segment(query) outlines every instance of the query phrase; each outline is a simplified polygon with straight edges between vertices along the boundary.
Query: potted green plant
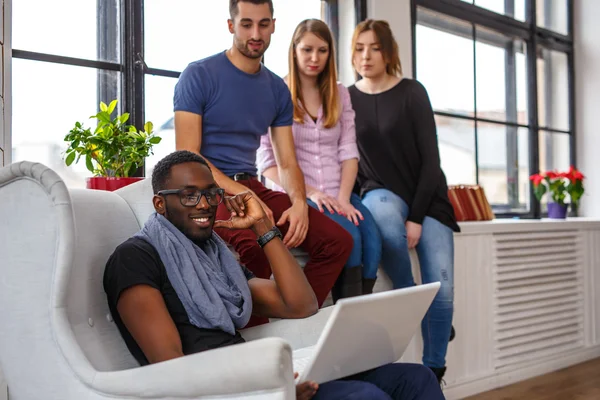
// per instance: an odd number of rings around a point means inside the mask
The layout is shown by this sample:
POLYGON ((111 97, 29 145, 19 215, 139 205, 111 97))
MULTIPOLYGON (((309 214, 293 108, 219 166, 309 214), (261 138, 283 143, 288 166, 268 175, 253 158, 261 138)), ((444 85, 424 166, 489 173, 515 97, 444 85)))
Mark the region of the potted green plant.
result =
POLYGON ((548 217, 555 219, 562 219, 566 218, 569 204, 574 211, 584 193, 583 180, 586 177, 572 165, 568 172, 549 171, 544 173, 534 174, 530 178, 534 186, 534 193, 539 201, 546 193, 550 193, 551 199, 548 203, 548 217))
POLYGON ((64 157, 67 166, 79 162, 81 158, 85 159, 86 167, 94 176, 86 179, 87 188, 113 191, 144 178, 131 176, 136 170, 142 166, 145 158, 152 154, 152 146, 160 143, 161 139, 153 133, 153 126, 152 122, 145 122, 143 130, 138 130, 134 125, 128 125, 129 113, 125 113, 111 117, 119 101, 113 100, 110 104, 100 103, 100 111, 89 119, 97 119, 97 125, 93 132, 90 128, 85 128, 81 122, 77 122, 64 139, 68 144, 64 157))

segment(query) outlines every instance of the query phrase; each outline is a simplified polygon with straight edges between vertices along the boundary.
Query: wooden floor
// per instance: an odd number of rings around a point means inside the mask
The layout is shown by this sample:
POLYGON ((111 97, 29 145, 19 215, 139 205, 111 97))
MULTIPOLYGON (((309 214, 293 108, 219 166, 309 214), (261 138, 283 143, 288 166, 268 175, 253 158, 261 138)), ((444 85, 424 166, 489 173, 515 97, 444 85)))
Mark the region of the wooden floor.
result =
POLYGON ((516 399, 539 400, 596 400, 600 399, 600 358, 582 364, 505 387, 470 397, 464 400, 508 400, 516 399))

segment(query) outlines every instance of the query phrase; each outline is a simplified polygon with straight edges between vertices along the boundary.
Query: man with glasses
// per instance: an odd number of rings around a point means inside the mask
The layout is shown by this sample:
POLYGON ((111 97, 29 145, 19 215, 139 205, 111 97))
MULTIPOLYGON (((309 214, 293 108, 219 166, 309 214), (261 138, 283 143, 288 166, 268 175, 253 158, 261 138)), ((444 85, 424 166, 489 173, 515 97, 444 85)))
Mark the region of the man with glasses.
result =
POLYGON ((153 170, 152 181, 154 196, 152 200, 155 210, 139 233, 118 246, 107 262, 104 275, 104 286, 110 310, 116 324, 133 356, 143 365, 201 351, 242 342, 242 338, 236 330, 243 328, 252 313, 266 317, 289 318, 304 318, 318 311, 316 298, 295 259, 283 245, 280 232, 265 216, 263 210, 251 193, 247 192, 225 198, 223 189, 218 187, 206 162, 200 155, 186 151, 177 151, 162 159, 153 170), (228 229, 251 229, 255 241, 263 248, 275 275, 275 280, 260 280, 238 263, 221 238, 212 231, 217 227, 228 229), (216 209, 222 203, 230 212, 231 218, 216 221, 216 209))
MULTIPOLYGON (((261 206, 249 191, 225 198, 223 189, 218 187, 205 160, 197 154, 180 150, 167 156, 155 166, 152 177, 154 212, 140 232, 117 247, 107 263, 104 275, 104 286, 111 314, 129 350, 141 366, 243 342, 238 330, 246 325, 251 314, 276 318, 304 318, 317 312, 317 300, 301 269, 282 241, 281 233, 266 216, 261 206), (217 227, 233 230, 250 229, 258 245, 263 248, 274 275, 274 280, 256 278, 253 274, 238 263, 223 241, 212 230, 217 227), (215 220, 217 207, 223 203, 229 212, 228 220, 215 220)), ((435 377, 427 367, 410 364, 390 364, 357 375, 346 381, 334 381, 318 385, 313 382, 303 382, 296 387, 297 399, 340 399, 349 397, 374 400, 394 398, 435 400, 443 398, 435 377)))
MULTIPOLYGON (((279 227, 284 235, 284 244, 289 248, 301 247, 310 254, 304 270, 321 306, 334 284, 351 252, 353 244, 351 236, 339 225, 317 211, 307 206, 304 179, 297 162, 292 134, 293 108, 289 91, 282 79, 267 69, 261 62, 274 31, 273 4, 271 0, 230 0, 229 30, 233 35, 233 46, 228 50, 191 64, 183 71, 175 89, 174 99, 176 150, 188 150, 202 155, 208 161, 217 184, 232 195, 250 190, 263 208, 269 219, 279 227), (257 179, 256 156, 261 136, 268 133, 269 129, 283 187, 287 194, 269 190, 257 179)), ((265 253, 256 243, 250 230, 229 231, 217 227, 218 234, 238 251, 242 262, 259 278, 270 278, 271 272, 265 253)), ((218 210, 219 219, 227 216, 228 209, 223 204, 218 210)))

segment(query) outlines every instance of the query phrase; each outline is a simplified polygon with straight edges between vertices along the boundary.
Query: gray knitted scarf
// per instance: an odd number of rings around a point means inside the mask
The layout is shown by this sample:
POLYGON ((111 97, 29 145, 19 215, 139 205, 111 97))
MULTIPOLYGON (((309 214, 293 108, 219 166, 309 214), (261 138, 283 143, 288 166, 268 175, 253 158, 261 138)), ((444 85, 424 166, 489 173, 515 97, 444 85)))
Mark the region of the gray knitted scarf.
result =
POLYGON ((252 312, 252 300, 248 284, 244 272, 223 240, 214 231, 210 238, 199 246, 186 237, 183 233, 162 215, 153 213, 142 229, 135 236, 147 241, 156 249, 166 269, 167 275, 177 295, 181 301, 192 324, 200 328, 218 329, 234 335, 236 330, 244 327, 249 320, 252 312))

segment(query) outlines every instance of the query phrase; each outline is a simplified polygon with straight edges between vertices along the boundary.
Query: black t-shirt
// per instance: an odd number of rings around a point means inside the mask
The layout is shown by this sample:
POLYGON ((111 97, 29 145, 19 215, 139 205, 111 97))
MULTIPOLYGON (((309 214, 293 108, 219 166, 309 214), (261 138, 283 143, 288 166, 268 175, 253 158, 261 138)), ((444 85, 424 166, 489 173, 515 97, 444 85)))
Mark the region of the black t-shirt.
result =
POLYGON ((357 145, 360 153, 359 169, 357 180, 362 195, 371 190, 382 188, 392 191, 403 199, 408 205, 410 210, 407 220, 421 224, 426 216, 430 216, 456 231, 460 230, 455 217, 453 208, 448 197, 448 189, 446 179, 441 169, 434 114, 425 88, 415 80, 404 78, 393 88, 377 94, 369 94, 362 92, 353 85, 349 89, 352 103, 356 116, 357 145))
MULTIPOLYGON (((117 310, 117 303, 122 292, 130 287, 141 284, 150 286, 160 291, 162 295, 169 313, 177 328, 181 339, 184 355, 244 342, 240 334, 231 335, 220 330, 202 329, 191 324, 184 307, 177 295, 168 278, 166 270, 157 251, 151 244, 140 238, 131 238, 119 245, 107 262, 104 274, 104 289, 106 293, 110 311, 117 326, 128 348, 132 354, 141 365, 148 365, 148 360, 127 329, 121 319, 117 310)), ((254 278, 253 273, 241 265, 248 280, 254 278)))

